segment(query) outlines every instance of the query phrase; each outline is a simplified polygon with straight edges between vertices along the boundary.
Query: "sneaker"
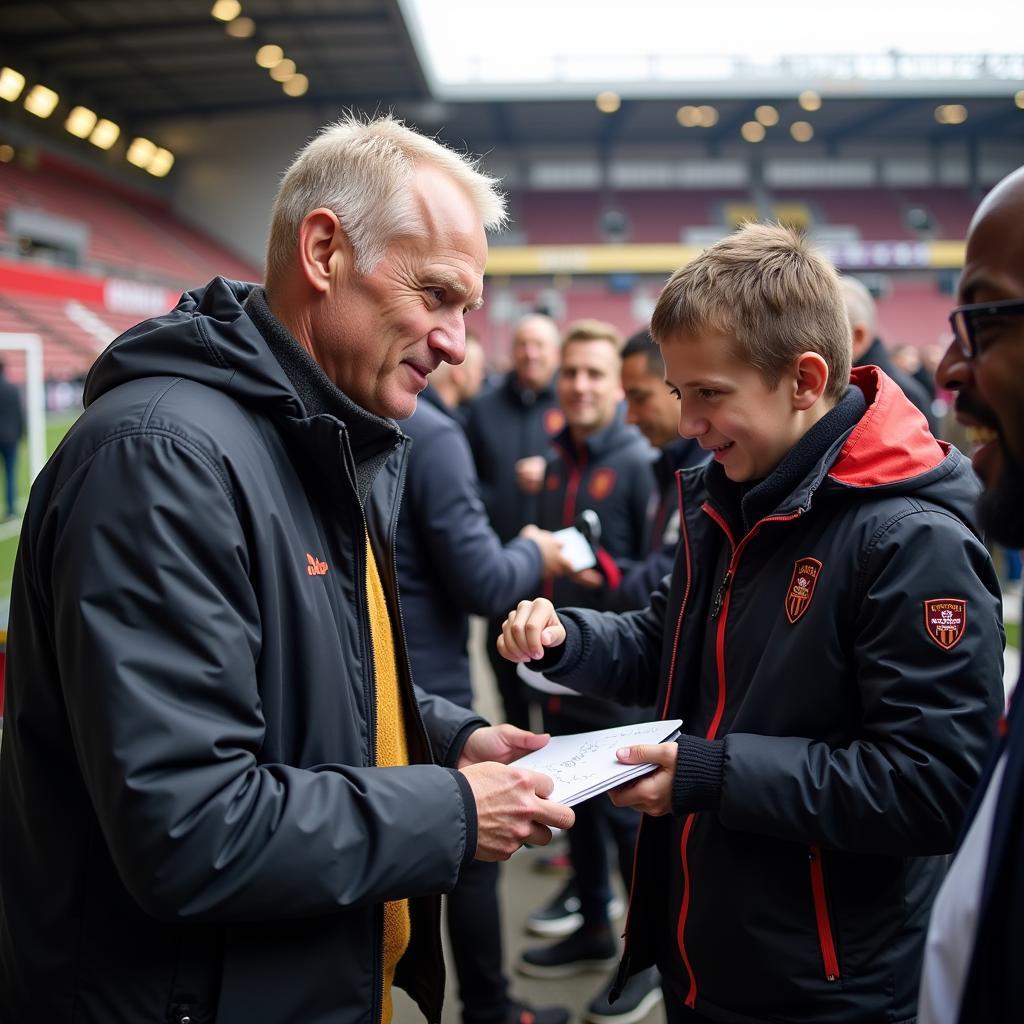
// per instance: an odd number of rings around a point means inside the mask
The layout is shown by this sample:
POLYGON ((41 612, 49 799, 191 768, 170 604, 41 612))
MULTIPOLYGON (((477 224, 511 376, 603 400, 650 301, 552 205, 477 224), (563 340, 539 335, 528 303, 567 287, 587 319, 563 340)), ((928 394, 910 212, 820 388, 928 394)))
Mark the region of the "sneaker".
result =
POLYGON ((515 967, 522 974, 533 977, 550 978, 567 977, 589 971, 603 971, 615 965, 617 958, 617 946, 610 929, 606 928, 591 930, 581 927, 570 935, 546 947, 534 947, 523 951, 515 967))
POLYGON ((505 1024, 567 1024, 570 1014, 566 1008, 560 1006, 534 1007, 527 1003, 516 1001, 510 1001, 506 1011, 505 1024))
MULTIPOLYGON (((583 922, 575 881, 572 877, 549 902, 529 915, 526 924, 527 933, 541 937, 558 937, 568 935, 580 928, 583 922)), ((623 914, 625 907, 623 900, 614 894, 607 906, 609 920, 617 919, 623 914)))
POLYGON ((592 1024, 635 1024, 643 1019, 663 998, 658 971, 653 966, 634 975, 627 980, 615 1004, 609 1003, 609 996, 615 977, 614 972, 605 987, 588 1005, 581 1019, 592 1024))

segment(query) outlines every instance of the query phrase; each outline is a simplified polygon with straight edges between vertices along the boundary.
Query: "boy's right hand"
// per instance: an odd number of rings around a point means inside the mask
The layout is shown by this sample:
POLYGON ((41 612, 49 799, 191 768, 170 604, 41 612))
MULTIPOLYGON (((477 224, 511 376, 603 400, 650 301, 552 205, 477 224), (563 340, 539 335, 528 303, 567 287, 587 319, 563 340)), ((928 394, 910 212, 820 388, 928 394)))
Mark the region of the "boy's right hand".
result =
POLYGON ((497 641, 497 647, 500 654, 509 661, 520 662, 540 659, 544 653, 544 649, 558 646, 565 641, 566 632, 551 602, 544 597, 520 602, 509 614, 502 624, 502 632, 497 641))

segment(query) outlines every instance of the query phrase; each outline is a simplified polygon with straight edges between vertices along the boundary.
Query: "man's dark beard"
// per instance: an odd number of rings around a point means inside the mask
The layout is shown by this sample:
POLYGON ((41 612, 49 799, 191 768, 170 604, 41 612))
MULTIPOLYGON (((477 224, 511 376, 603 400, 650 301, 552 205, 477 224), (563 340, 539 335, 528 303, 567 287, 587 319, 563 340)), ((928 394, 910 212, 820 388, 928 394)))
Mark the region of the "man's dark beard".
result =
POLYGON ((992 488, 984 491, 978 502, 978 515, 980 525, 987 538, 1012 549, 1024 547, 1024 465, 1010 454, 1001 440, 997 442, 1002 449, 1003 467, 999 477, 992 488))

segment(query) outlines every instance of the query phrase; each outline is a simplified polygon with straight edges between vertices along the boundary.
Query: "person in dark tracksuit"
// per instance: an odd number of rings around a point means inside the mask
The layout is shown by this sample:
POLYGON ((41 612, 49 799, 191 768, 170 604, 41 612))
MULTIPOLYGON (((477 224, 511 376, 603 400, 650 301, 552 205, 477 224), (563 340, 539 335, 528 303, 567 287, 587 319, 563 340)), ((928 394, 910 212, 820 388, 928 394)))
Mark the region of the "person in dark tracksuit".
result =
MULTIPOLYGON (((561 557, 559 543, 547 532, 530 526, 503 546, 487 520, 469 447, 452 411, 432 386, 422 393, 413 415, 403 423, 403 431, 412 441, 396 544, 401 602, 413 679, 423 689, 471 710, 473 695, 467 646, 470 614, 494 616, 525 594, 534 593, 545 574, 564 572, 568 567, 561 557)), ((569 1013, 561 1007, 533 1007, 510 998, 503 968, 498 864, 473 861, 465 864, 446 904, 449 935, 463 1009, 462 1024, 565 1024, 569 1013)))
MULTIPOLYGON (((552 437, 564 426, 564 418, 557 403, 553 380, 558 365, 559 331, 553 320, 541 314, 531 314, 517 322, 512 340, 512 369, 501 384, 467 404, 463 420, 480 481, 483 500, 492 526, 503 544, 514 538, 525 525, 537 523, 539 490, 552 437)), ((495 640, 500 630, 500 618, 489 621, 486 652, 494 670, 507 721, 526 729, 529 725, 529 701, 513 668, 496 654, 495 640)))
POLYGON ((570 687, 625 702, 656 703, 660 715, 684 720, 679 742, 623 748, 620 761, 656 763, 658 770, 611 793, 614 803, 644 811, 619 981, 655 962, 662 972, 669 1024, 715 1021, 759 1024, 910 1024, 916 1017, 917 990, 928 912, 1002 706, 1000 600, 994 570, 971 516, 978 483, 962 454, 931 436, 924 419, 889 378, 872 366, 849 371, 848 329, 834 271, 799 235, 783 227, 747 225, 674 274, 659 299, 651 324, 680 404, 679 431, 712 452, 712 463, 677 474, 682 534, 673 573, 642 611, 619 614, 555 608, 545 600, 520 605, 507 617, 501 651, 570 687))
POLYGON ((677 430, 678 410, 676 401, 664 381, 664 365, 659 348, 645 329, 630 337, 622 349, 622 382, 626 405, 626 422, 635 425, 659 453, 652 468, 657 487, 648 506, 642 560, 617 559, 622 575, 618 590, 608 595, 607 610, 622 611, 644 607, 664 577, 671 573, 679 538, 679 516, 675 477, 677 470, 706 463, 708 456, 693 439, 680 437, 677 430))
MULTIPOLYGON (((643 558, 648 509, 655 486, 651 466, 654 452, 635 428, 625 423, 622 415, 620 337, 612 326, 596 321, 579 321, 567 328, 556 390, 568 425, 555 437, 540 500, 539 524, 552 530, 571 526, 583 510, 595 511, 601 524, 596 567, 579 575, 545 580, 543 591, 560 602, 607 608, 623 582, 619 559, 637 563, 643 558)), ((591 801, 580 806, 568 843, 582 922, 578 929, 550 946, 524 950, 517 966, 522 973, 548 978, 613 964, 617 948, 609 926, 608 905, 611 896, 607 849, 613 839, 624 884, 629 887, 638 817, 633 810, 616 808, 606 801, 591 801)), ((545 701, 545 728, 554 734, 576 733, 640 721, 651 716, 650 710, 624 709, 604 700, 582 696, 551 696, 545 701)), ((617 1008, 608 1007, 605 986, 586 1009, 585 1019, 599 1021, 644 1016, 659 996, 656 976, 639 979, 617 1008)))

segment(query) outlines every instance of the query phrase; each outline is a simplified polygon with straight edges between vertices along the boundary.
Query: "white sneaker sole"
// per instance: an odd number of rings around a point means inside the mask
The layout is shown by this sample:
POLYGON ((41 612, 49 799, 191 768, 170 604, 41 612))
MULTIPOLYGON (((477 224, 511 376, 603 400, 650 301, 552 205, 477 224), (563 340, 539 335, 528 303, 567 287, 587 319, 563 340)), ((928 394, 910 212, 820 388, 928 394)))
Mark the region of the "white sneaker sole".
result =
MULTIPOLYGON (((529 917, 526 923, 526 932, 537 937, 560 937, 570 934, 578 929, 583 923, 582 915, 578 913, 572 913, 560 918, 548 919, 529 917)), ((625 902, 616 895, 608 904, 608 914, 610 920, 616 920, 622 916, 625 910, 625 902)))

